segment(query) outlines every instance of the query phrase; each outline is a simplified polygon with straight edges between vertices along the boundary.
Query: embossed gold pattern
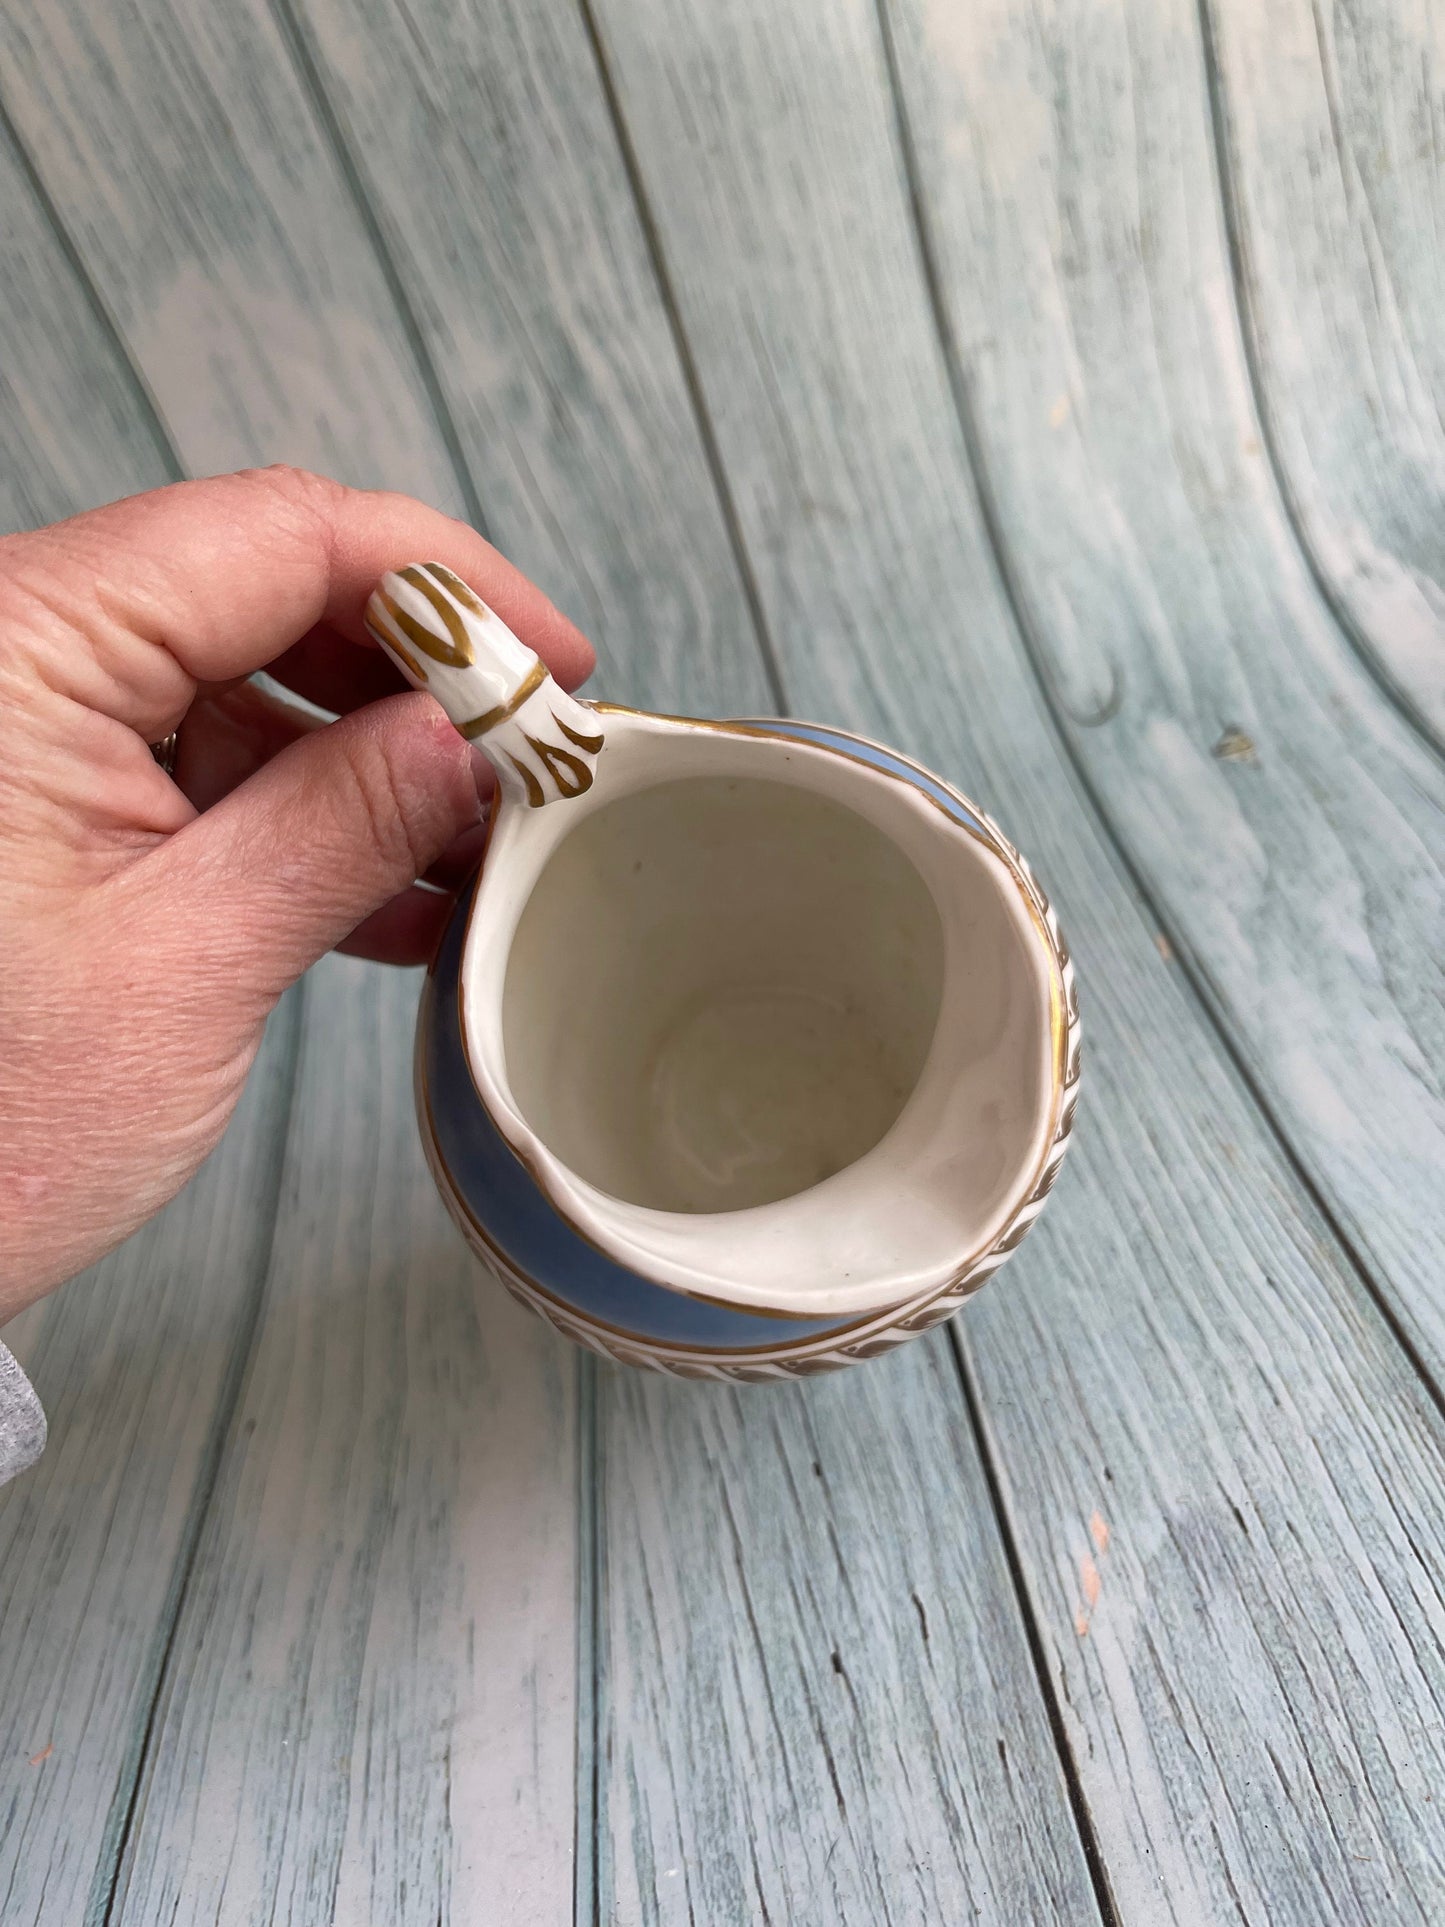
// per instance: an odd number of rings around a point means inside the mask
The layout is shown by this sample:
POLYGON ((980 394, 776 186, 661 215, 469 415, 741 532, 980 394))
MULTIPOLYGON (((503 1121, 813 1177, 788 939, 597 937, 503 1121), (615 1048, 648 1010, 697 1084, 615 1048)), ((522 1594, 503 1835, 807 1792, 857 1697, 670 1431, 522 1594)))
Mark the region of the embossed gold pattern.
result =
POLYGON ((459 733, 473 743, 502 731, 485 749, 499 769, 516 775, 530 808, 581 796, 594 786, 593 761, 604 746, 604 733, 587 725, 588 708, 552 686, 546 665, 510 635, 505 625, 457 575, 441 563, 410 564, 383 578, 368 602, 365 619, 370 634, 402 665, 411 680, 438 695, 459 733), (472 703, 483 702, 518 679, 503 699, 468 716, 472 703), (533 697, 539 698, 531 714, 522 714, 533 697), (517 728, 504 730, 516 718, 517 728))
POLYGON ((474 659, 469 640, 465 640, 466 654, 459 654, 451 640, 439 635, 403 608, 388 591, 377 589, 376 597, 391 623, 424 655, 445 666, 468 667, 474 659))
POLYGON ((593 769, 579 756, 569 751, 544 743, 537 737, 524 731, 525 740, 553 781, 561 797, 568 798, 583 794, 591 787, 593 780, 593 769))
POLYGON ((434 644, 430 652, 439 661, 454 667, 467 667, 475 661, 473 642, 467 632, 464 617, 449 597, 422 569, 413 566, 399 570, 399 578, 424 596, 442 621, 450 641, 450 647, 431 631, 426 631, 434 644))
POLYGON ((439 562, 422 565, 433 578, 469 611, 484 620, 492 613, 471 588, 449 568, 439 562))
POLYGON ((569 741, 589 754, 596 754, 603 748, 605 739, 601 733, 594 736, 584 735, 569 725, 565 720, 554 713, 553 719, 569 741))
POLYGON ((424 666, 413 655, 397 631, 385 629, 375 616, 374 609, 379 597, 373 597, 373 612, 368 616, 365 626, 376 641, 399 658, 409 673, 421 683, 425 683, 429 680, 424 666))
POLYGON ((462 735, 469 740, 474 740, 487 733, 512 716, 546 681, 548 673, 544 664, 539 661, 509 698, 503 703, 464 723, 456 725, 462 735))
POLYGON ((508 753, 507 758, 523 782, 529 805, 535 808, 544 806, 547 799, 535 774, 515 756, 508 753))

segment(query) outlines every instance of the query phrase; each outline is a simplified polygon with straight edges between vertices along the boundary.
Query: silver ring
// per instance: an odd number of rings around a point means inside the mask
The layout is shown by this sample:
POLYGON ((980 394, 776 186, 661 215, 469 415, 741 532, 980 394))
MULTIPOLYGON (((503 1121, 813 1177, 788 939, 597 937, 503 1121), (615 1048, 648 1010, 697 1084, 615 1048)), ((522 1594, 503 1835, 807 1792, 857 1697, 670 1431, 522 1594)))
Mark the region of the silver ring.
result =
POLYGON ((167 776, 174 776, 178 748, 179 730, 174 730, 160 741, 149 746, 154 759, 167 776))

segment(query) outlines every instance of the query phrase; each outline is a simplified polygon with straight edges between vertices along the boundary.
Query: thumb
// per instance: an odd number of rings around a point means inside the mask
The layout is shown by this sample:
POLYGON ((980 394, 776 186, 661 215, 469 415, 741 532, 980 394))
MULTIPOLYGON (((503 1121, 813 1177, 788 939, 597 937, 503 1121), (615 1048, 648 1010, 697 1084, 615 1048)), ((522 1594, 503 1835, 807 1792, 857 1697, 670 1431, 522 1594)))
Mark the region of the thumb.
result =
POLYGON ((142 862, 151 899, 165 903, 204 984, 220 980, 269 1006, 284 989, 376 909, 410 885, 481 812, 473 762, 481 761, 430 696, 407 693, 372 704, 289 745, 229 795, 177 832, 142 862))

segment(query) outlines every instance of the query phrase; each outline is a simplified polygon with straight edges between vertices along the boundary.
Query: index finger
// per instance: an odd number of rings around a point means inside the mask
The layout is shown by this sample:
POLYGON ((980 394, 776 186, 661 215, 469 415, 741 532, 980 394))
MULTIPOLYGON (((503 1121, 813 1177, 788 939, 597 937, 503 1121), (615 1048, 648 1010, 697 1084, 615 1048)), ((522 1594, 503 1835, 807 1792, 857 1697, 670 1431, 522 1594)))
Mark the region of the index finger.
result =
POLYGON ((361 612, 380 575, 424 555, 441 560, 472 585, 563 682, 572 687, 590 671, 594 654, 585 639, 540 590, 470 527, 405 495, 357 489, 283 466, 181 483, 124 500, 8 542, 0 553, 5 579, 24 599, 89 647, 58 650, 46 669, 69 685, 65 692, 151 736, 174 726, 198 682, 222 682, 264 668, 320 622, 369 649, 361 612))

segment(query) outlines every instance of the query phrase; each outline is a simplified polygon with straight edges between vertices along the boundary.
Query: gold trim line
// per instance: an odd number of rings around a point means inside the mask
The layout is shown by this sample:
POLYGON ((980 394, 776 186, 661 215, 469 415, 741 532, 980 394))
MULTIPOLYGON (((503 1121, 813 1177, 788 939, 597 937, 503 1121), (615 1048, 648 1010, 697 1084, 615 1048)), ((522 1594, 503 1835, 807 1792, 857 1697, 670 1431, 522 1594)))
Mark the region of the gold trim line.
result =
POLYGON ((546 681, 549 672, 539 659, 512 695, 502 703, 476 717, 456 725, 459 732, 469 741, 484 735, 512 716, 546 681))

